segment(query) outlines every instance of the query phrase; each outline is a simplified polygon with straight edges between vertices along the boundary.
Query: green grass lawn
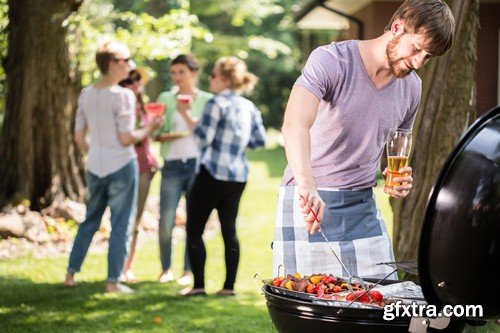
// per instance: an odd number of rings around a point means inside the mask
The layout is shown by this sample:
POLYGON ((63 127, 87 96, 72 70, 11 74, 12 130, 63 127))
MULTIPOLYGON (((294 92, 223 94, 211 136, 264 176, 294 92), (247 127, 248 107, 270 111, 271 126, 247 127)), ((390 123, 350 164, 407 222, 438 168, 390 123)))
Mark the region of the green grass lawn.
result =
MULTIPOLYGON (((61 285, 67 263, 67 256, 42 259, 25 258, 0 261, 0 324, 2 332, 240 332, 269 332, 270 322, 263 297, 260 293, 260 284, 252 277, 257 273, 264 277, 270 277, 272 261, 270 245, 273 235, 275 203, 279 181, 285 162, 283 151, 279 148, 252 152, 251 178, 242 200, 238 229, 241 245, 241 257, 236 288, 239 295, 235 298, 224 298, 213 296, 202 298, 183 298, 175 295, 181 288, 174 284, 159 284, 155 282, 160 270, 157 243, 151 239, 140 247, 135 266, 136 273, 141 282, 132 287, 138 291, 133 295, 109 295, 103 293, 106 270, 106 253, 88 254, 81 273, 76 276, 80 284, 74 289, 64 289, 61 285)), ((218 235, 207 242, 207 290, 210 294, 221 288, 224 280, 224 270, 222 238, 218 235)), ((176 248, 175 269, 179 276, 182 248, 180 243, 176 248)), ((154 187, 160 186, 156 180, 154 187)))
MULTIPOLYGON (((224 298, 212 296, 193 298, 183 298, 175 295, 182 288, 174 284, 159 284, 155 282, 160 270, 160 266, 156 241, 145 242, 139 249, 135 267, 136 273, 141 282, 132 286, 137 292, 132 295, 111 295, 103 293, 106 274, 106 253, 92 253, 87 257, 81 273, 77 275, 78 286, 72 290, 61 287, 68 256, 41 259, 25 258, 0 261, 0 331, 5 332, 224 332, 270 332, 271 325, 264 299, 260 292, 260 284, 253 278, 256 273, 263 277, 271 277, 272 255, 270 245, 272 239, 277 189, 285 163, 282 147, 250 152, 251 166, 251 176, 243 197, 238 224, 238 231, 241 247, 241 257, 237 281, 235 288, 239 295, 234 298, 224 298)), ((212 293, 221 288, 224 280, 223 246, 221 236, 217 235, 207 242, 207 292, 212 293)), ((386 196, 377 189, 382 211, 389 222, 391 215, 386 196)), ((177 244, 175 251, 175 271, 179 276, 182 250, 182 244, 177 244)))

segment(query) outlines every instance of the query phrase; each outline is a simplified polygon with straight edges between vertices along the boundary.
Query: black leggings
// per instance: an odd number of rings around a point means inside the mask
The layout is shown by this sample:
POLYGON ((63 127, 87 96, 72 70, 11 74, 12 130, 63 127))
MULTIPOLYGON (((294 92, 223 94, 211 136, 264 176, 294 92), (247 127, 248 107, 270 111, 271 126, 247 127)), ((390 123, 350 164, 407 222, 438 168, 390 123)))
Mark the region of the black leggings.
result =
POLYGON ((233 290, 236 277, 239 259, 239 242, 236 233, 236 220, 240 199, 246 183, 222 181, 213 178, 202 165, 201 169, 195 180, 191 190, 191 194, 187 202, 187 242, 189 257, 194 277, 194 288, 204 288, 204 275, 206 256, 206 251, 202 236, 207 221, 213 209, 217 209, 220 221, 222 234, 225 247, 226 279, 223 288, 233 290))

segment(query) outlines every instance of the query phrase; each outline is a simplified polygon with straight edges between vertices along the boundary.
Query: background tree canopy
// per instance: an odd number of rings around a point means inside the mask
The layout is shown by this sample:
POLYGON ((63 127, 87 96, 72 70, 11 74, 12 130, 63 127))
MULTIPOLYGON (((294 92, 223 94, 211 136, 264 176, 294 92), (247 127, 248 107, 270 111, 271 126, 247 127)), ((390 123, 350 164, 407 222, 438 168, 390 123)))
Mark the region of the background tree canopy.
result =
MULTIPOLYGON (((168 61, 179 54, 191 52, 198 58, 204 69, 200 79, 200 87, 207 89, 207 77, 216 59, 223 56, 234 55, 241 57, 248 63, 249 69, 261 79, 252 97, 263 113, 266 126, 280 128, 283 112, 290 89, 299 72, 300 49, 296 46, 295 29, 291 8, 295 1, 285 0, 258 0, 254 1, 234 0, 228 1, 202 0, 154 1, 136 0, 88 0, 83 2, 79 10, 72 13, 64 22, 67 26, 67 40, 72 62, 72 68, 80 72, 82 86, 88 85, 99 76, 94 59, 95 49, 106 40, 119 40, 128 45, 131 50, 138 65, 147 67, 155 78, 148 84, 147 91, 151 99, 155 99, 160 92, 171 87, 169 79, 168 61)), ((0 0, 0 55, 5 59, 7 50, 8 0, 0 0)), ((6 82, 4 67, 0 66, 0 123, 3 118, 6 82)))
MULTIPOLYGON (((252 99, 263 113, 265 126, 279 128, 281 125, 283 113, 290 90, 299 73, 300 48, 297 46, 296 29, 293 19, 291 7, 296 2, 287 0, 267 0, 249 1, 241 0, 225 1, 209 0, 191 0, 191 10, 213 34, 215 40, 211 43, 204 43, 198 40, 194 40, 192 50, 194 54, 207 62, 208 68, 212 67, 213 63, 217 58, 230 54, 237 55, 246 61, 250 70, 260 78, 252 99)), ((206 86, 206 74, 202 79, 202 86, 206 86)))
POLYGON ((0 206, 27 200, 32 208, 38 210, 66 197, 81 201, 85 195, 83 158, 73 142, 73 125, 77 97, 82 87, 90 84, 99 77, 94 58, 96 49, 106 41, 118 40, 128 45, 137 64, 149 68, 154 79, 147 85, 147 92, 153 101, 160 92, 170 88, 168 61, 180 53, 194 53, 205 67, 200 80, 201 88, 207 89, 207 75, 216 59, 222 56, 235 55, 245 59, 251 72, 262 78, 251 100, 262 110, 266 127, 279 127, 289 92, 298 74, 300 51, 295 45, 293 17, 289 0, 220 1, 108 0, 22 0, 0 0, 0 54, 3 60, 0 70, 0 96, 0 119, 4 124, 0 138, 0 206))

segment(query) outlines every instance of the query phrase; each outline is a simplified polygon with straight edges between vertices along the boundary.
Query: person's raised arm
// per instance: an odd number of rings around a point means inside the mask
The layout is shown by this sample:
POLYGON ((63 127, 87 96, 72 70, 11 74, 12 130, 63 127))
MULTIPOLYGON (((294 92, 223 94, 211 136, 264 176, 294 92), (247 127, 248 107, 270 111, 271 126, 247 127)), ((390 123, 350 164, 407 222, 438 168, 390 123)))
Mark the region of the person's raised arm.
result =
POLYGON ((303 213, 308 215, 304 217, 307 229, 312 235, 319 229, 322 218, 325 205, 317 192, 316 183, 312 170, 310 157, 311 151, 310 142, 310 129, 316 118, 319 99, 312 93, 299 85, 295 85, 292 90, 286 108, 282 130, 285 141, 285 149, 288 162, 291 168, 298 187, 299 193, 312 207, 317 216, 319 221, 315 221, 315 219, 309 208, 303 200, 300 201, 303 213))
POLYGON ((191 107, 192 103, 191 101, 187 103, 177 101, 177 110, 183 118, 188 126, 190 130, 193 130, 196 126, 199 120, 197 117, 193 117, 191 113, 191 107))
POLYGON ((133 130, 130 132, 119 132, 118 134, 120 142, 123 146, 128 146, 137 143, 141 141, 146 137, 151 134, 152 131, 158 128, 162 125, 163 121, 162 116, 154 117, 151 122, 146 126, 142 128, 133 130))
POLYGON ((218 124, 221 118, 221 110, 219 105, 215 101, 215 99, 211 99, 205 106, 201 116, 200 120, 197 125, 194 129, 194 133, 202 150, 212 144, 216 134, 218 124))
POLYGON ((136 106, 136 98, 134 94, 131 90, 125 89, 123 93, 116 97, 114 100, 116 110, 116 117, 115 121, 117 125, 118 133, 118 139, 123 146, 129 146, 138 143, 148 136, 156 129, 160 127, 163 123, 163 119, 160 115, 155 117, 145 126, 138 129, 134 129, 135 125, 135 119, 134 115, 136 106))

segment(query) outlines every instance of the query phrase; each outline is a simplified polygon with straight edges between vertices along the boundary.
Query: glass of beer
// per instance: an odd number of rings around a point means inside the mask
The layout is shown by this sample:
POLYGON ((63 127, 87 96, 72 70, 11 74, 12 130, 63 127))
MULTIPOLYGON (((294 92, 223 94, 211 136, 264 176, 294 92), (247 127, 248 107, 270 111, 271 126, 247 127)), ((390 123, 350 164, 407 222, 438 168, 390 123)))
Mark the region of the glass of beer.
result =
POLYGON ((388 164, 388 171, 386 177, 385 189, 393 190, 395 186, 399 186, 403 183, 394 182, 394 178, 405 176, 398 171, 407 165, 408 159, 410 153, 412 140, 412 134, 411 130, 399 129, 390 129, 389 132, 386 148, 388 164))

